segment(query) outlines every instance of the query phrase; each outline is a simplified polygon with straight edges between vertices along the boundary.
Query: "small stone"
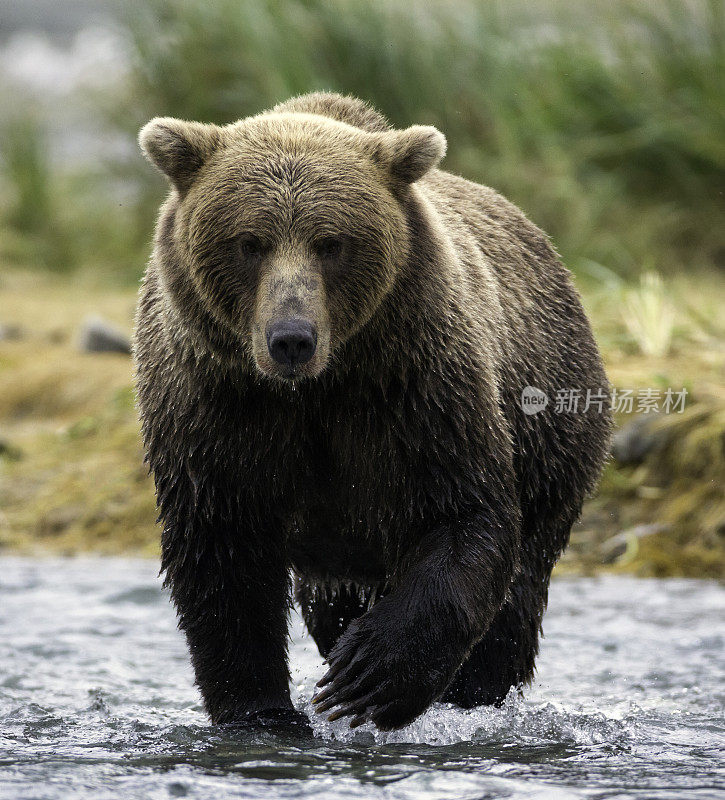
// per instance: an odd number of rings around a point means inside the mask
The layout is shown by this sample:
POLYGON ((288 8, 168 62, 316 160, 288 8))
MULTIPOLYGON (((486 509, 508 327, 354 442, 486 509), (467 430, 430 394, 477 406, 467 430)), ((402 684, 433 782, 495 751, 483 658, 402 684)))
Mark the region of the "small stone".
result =
POLYGON ((15 341, 23 339, 25 335, 21 326, 14 324, 0 324, 0 341, 15 341))
POLYGON ((131 354, 131 346, 129 337, 124 333, 99 317, 87 318, 81 327, 78 342, 78 348, 83 352, 92 353, 105 352, 131 354))
POLYGON ((614 459, 621 465, 640 465, 662 439, 662 434, 656 429, 655 422, 660 418, 656 413, 637 418, 620 429, 613 435, 611 445, 611 453, 614 459))

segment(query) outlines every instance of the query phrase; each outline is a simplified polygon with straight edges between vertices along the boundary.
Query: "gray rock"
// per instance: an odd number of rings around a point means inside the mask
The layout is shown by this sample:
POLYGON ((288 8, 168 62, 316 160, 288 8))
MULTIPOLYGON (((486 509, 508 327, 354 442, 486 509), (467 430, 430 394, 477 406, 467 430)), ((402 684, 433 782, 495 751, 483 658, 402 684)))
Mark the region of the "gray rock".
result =
POLYGON ((660 418, 659 414, 641 415, 615 432, 612 438, 611 447, 611 453, 614 459, 621 465, 640 465, 652 451, 663 439, 663 432, 656 429, 655 422, 660 418))
POLYGON ((117 328, 97 316, 85 320, 79 332, 78 347, 81 351, 89 353, 109 352, 131 354, 131 346, 129 337, 117 328))
POLYGON ((24 338, 24 331, 19 325, 9 324, 0 324, 0 341, 16 341, 24 338))

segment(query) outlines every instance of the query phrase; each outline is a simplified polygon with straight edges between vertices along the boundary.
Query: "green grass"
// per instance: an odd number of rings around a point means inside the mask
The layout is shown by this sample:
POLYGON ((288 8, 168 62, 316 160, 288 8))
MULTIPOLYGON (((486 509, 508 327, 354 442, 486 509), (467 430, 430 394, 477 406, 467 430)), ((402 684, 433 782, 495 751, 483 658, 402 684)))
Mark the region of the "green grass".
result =
POLYGON ((707 265, 723 260, 725 234, 718 223, 725 212, 725 8, 721 2, 562 2, 422 2, 418 0, 309 0, 298 2, 153 0, 129 5, 127 18, 136 64, 123 114, 137 125, 159 113, 228 123, 294 94, 321 87, 358 95, 376 105, 399 127, 419 121, 438 125, 450 139, 446 167, 505 192, 552 235, 569 264, 580 272, 596 262, 624 276, 638 273, 647 262, 660 271, 707 265))
MULTIPOLYGON (((95 98, 97 113, 131 139, 143 122, 158 114, 225 123, 256 112, 294 94, 325 88, 358 95, 378 106, 397 126, 431 122, 446 133, 450 145, 444 167, 500 189, 552 236, 568 265, 581 274, 600 275, 602 268, 628 280, 649 269, 664 273, 724 266, 725 243, 725 5, 719 0, 614 0, 606 4, 585 0, 483 2, 460 0, 124 0, 119 15, 131 56, 131 75, 119 95, 95 98)), ((24 220, 49 214, 43 176, 54 186, 52 203, 60 196, 83 213, 64 212, 77 222, 66 226, 70 266, 96 259, 117 267, 116 272, 136 279, 141 269, 163 183, 139 159, 130 164, 105 164, 108 177, 121 175, 136 188, 134 205, 115 214, 103 192, 103 170, 76 179, 37 171, 31 157, 19 170, 7 159, 0 180, 30 193, 4 219, 4 237, 35 235, 23 230, 24 220), (82 213, 103 231, 89 244, 82 213)), ((52 266, 52 257, 37 261, 52 266)))
MULTIPOLYGON (((96 274, 96 278, 109 283, 128 282, 138 277, 144 265, 153 217, 137 203, 121 205, 109 189, 109 183, 118 179, 111 164, 89 163, 71 170, 52 164, 45 128, 47 122, 30 105, 10 114, 0 127, 0 263, 30 265, 59 274, 73 273, 83 268, 96 274)), ((132 194, 139 195, 139 188, 149 183, 144 179, 132 194)), ((159 199, 157 190, 154 194, 154 204, 159 199)))
POLYGON ((5 219, 7 227, 13 235, 5 238, 6 245, 20 262, 35 262, 47 268, 60 272, 67 271, 74 262, 71 239, 68 235, 56 202, 55 191, 56 178, 50 166, 41 121, 31 112, 25 112, 6 121, 2 127, 0 145, 5 183, 11 190, 6 200, 5 219))

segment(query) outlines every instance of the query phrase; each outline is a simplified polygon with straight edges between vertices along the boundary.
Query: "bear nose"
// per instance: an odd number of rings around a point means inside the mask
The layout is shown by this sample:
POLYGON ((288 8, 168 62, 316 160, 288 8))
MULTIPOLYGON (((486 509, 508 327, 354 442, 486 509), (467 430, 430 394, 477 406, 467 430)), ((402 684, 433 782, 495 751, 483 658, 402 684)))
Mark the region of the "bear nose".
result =
POLYGON ((317 342, 317 333, 315 327, 308 321, 301 319, 291 319, 272 323, 267 328, 267 342, 270 355, 278 363, 293 368, 309 361, 314 354, 317 342))

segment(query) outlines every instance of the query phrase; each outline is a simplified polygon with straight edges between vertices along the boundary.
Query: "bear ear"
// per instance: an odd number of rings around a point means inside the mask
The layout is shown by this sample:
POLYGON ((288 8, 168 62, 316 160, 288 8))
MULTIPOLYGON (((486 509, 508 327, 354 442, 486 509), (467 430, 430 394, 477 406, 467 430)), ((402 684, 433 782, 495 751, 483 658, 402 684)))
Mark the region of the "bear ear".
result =
POLYGON ((142 150, 149 160, 170 179, 173 185, 183 194, 191 187, 199 170, 221 143, 221 130, 216 125, 184 121, 172 118, 155 118, 143 127, 139 134, 139 143, 142 150))
POLYGON ((416 125, 400 131, 391 131, 380 134, 379 145, 376 155, 378 160, 386 164, 393 176, 402 182, 410 184, 418 180, 438 164, 446 152, 447 144, 445 136, 434 127, 416 125))

